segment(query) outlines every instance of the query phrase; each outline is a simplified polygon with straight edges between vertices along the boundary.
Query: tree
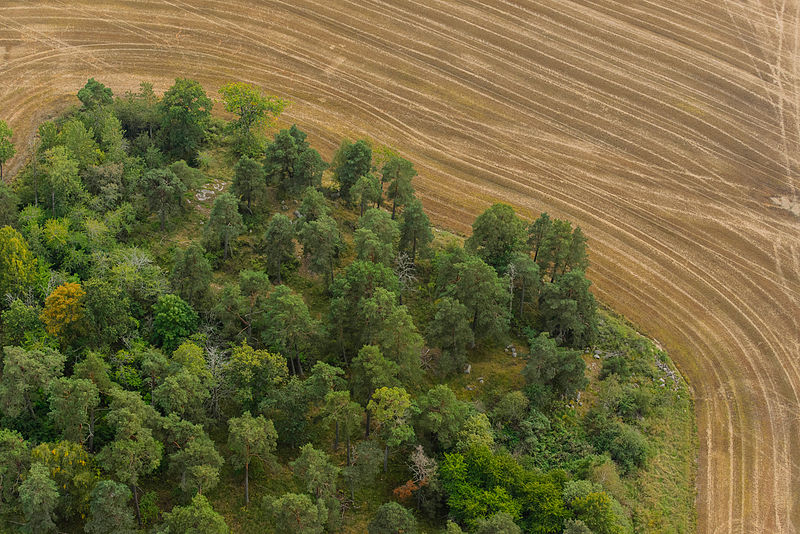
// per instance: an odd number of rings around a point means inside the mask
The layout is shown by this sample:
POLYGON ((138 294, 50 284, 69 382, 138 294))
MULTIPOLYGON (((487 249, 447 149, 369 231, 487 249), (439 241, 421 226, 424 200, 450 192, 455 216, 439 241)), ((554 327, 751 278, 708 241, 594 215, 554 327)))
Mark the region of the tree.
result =
POLYGON ((442 297, 436 304, 435 315, 433 320, 429 322, 426 336, 429 343, 442 351, 439 362, 439 368, 443 375, 448 376, 462 371, 466 362, 466 346, 474 344, 474 335, 470 325, 470 315, 466 307, 457 300, 449 297, 442 297))
POLYGON ((592 532, 584 522, 578 519, 570 519, 565 522, 565 528, 562 534, 592 534, 592 532))
POLYGON ((358 220, 358 227, 355 236, 356 249, 360 259, 372 261, 378 263, 391 264, 396 255, 396 243, 399 236, 399 229, 397 223, 390 218, 387 212, 372 207, 358 220))
POLYGON ((78 99, 82 102, 84 109, 89 110, 113 104, 113 94, 112 90, 93 78, 90 78, 82 89, 79 90, 77 94, 78 99))
POLYGON ((372 150, 366 140, 360 140, 354 143, 345 139, 335 154, 331 165, 335 180, 339 183, 339 190, 342 197, 349 202, 351 201, 350 189, 357 181, 360 177, 369 173, 372 161, 372 150))
POLYGON ((242 156, 236 164, 234 178, 232 185, 232 190, 240 200, 246 202, 247 206, 248 212, 252 213, 251 205, 253 201, 258 201, 264 198, 266 194, 266 186, 263 166, 257 161, 246 156, 242 156))
POLYGON ((367 174, 358 178, 354 185, 351 187, 350 192, 353 201, 359 203, 360 207, 360 216, 363 216, 365 209, 368 204, 373 203, 377 206, 382 194, 381 184, 378 178, 371 174, 367 174))
POLYGON ((26 520, 25 531, 34 534, 45 534, 58 532, 53 520, 54 512, 58 498, 58 491, 55 483, 49 476, 48 469, 42 464, 34 463, 31 467, 27 477, 20 487, 20 499, 26 520))
POLYGON ((3 182, 3 165, 15 155, 16 150, 12 142, 13 132, 8 126, 6 122, 0 119, 0 182, 3 182))
POLYGON ((11 507, 17 500, 18 492, 30 462, 30 445, 18 431, 0 428, 0 482, 0 503, 3 509, 11 507))
POLYGON ((538 261, 538 256, 545 237, 550 231, 552 224, 549 216, 546 212, 539 215, 541 216, 532 222, 528 229, 528 248, 533 252, 533 261, 538 261))
POLYGON ((395 502, 386 502, 377 511, 375 515, 368 525, 368 534, 417 534, 417 522, 412 512, 395 502))
POLYGON ((230 530, 221 515, 215 511, 204 495, 198 494, 193 497, 190 506, 176 506, 171 511, 164 514, 164 522, 168 529, 169 534, 228 534, 230 530))
MULTIPOLYGON (((399 373, 399 368, 396 363, 385 359, 377 346, 366 345, 360 350, 357 357, 353 361, 351 367, 351 388, 356 399, 363 404, 367 404, 371 399, 375 391, 381 387, 400 385, 397 377, 399 373)), ((366 414, 366 437, 369 437, 371 413, 368 407, 366 414)))
POLYGON ((51 416, 57 429, 61 431, 63 438, 76 443, 84 444, 94 434, 94 413, 100 402, 98 390, 94 383, 89 380, 78 378, 62 378, 52 381, 50 402, 51 416))
POLYGON ((89 534, 135 534, 136 530, 135 520, 128 503, 132 496, 131 492, 125 485, 109 480, 103 480, 96 485, 91 493, 90 518, 87 522, 84 531, 89 534))
POLYGON ((233 391, 233 396, 245 409, 257 407, 262 396, 273 389, 277 389, 286 384, 289 376, 286 358, 279 354, 274 354, 264 350, 256 350, 249 346, 245 341, 240 346, 234 347, 226 370, 226 377, 230 387, 233 391))
POLYGON ((524 324, 525 305, 529 302, 538 302, 538 298, 542 288, 541 277, 539 267, 528 254, 522 253, 517 253, 512 259, 509 265, 507 275, 509 276, 510 287, 512 291, 511 295, 510 304, 512 308, 512 315, 516 314, 518 320, 524 324), (519 299, 519 306, 515 307, 514 298, 519 299))
POLYGON ((49 348, 26 350, 20 347, 9 347, 4 347, 3 372, 0 381, 0 401, 3 413, 9 417, 16 417, 25 411, 35 418, 34 403, 41 399, 41 394, 48 391, 52 383, 62 375, 65 361, 65 357, 58 352, 49 348))
POLYGON ((570 255, 576 253, 571 248, 572 226, 570 222, 564 220, 556 219, 551 222, 548 230, 542 239, 538 256, 537 261, 543 274, 549 274, 550 282, 554 282, 556 276, 565 272, 570 255))
POLYGON ((290 463, 295 475, 301 482, 308 493, 312 495, 318 500, 333 496, 336 492, 336 482, 340 469, 330 462, 328 455, 324 452, 316 449, 309 443, 301 447, 301 454, 297 459, 290 463))
POLYGON ((500 512, 487 519, 482 519, 478 521, 477 528, 474 534, 522 534, 522 530, 514 521, 512 516, 505 512, 500 512))
POLYGON ((397 363, 400 371, 400 376, 405 384, 413 384, 419 379, 420 371, 420 359, 423 343, 423 338, 419 333, 406 306, 395 306, 395 294, 379 287, 375 293, 374 297, 362 302, 362 314, 365 326, 366 342, 378 345, 386 358, 397 363))
POLYGON ((205 255, 205 249, 198 242, 192 242, 184 249, 177 249, 175 253, 173 267, 170 273, 170 281, 173 288, 180 297, 194 307, 200 307, 208 302, 211 296, 210 285, 213 275, 212 267, 205 255))
POLYGON ((522 250, 525 243, 525 224, 515 213, 512 207, 506 204, 499 203, 492 206, 477 217, 472 226, 473 230, 472 236, 465 243, 465 248, 474 253, 500 273, 504 273, 514 254, 522 250))
POLYGON ((306 305, 301 296, 295 293, 286 286, 279 286, 267 297, 266 310, 266 322, 268 326, 263 334, 265 344, 272 349, 287 356, 293 369, 298 374, 303 375, 302 361, 307 359, 310 355, 311 342, 319 330, 319 323, 312 318, 306 305))
POLYGON ((604 491, 592 492, 574 499, 569 503, 575 514, 578 519, 583 521, 590 531, 596 534, 623 534, 624 530, 621 527, 612 506, 612 498, 604 491))
POLYGON ((113 345, 129 334, 135 331, 138 325, 131 315, 130 301, 121 289, 107 280, 99 278, 90 278, 84 285, 85 294, 83 301, 85 312, 85 322, 89 335, 87 336, 92 346, 113 345))
POLYGON ((554 394, 570 398, 579 390, 584 388, 588 383, 585 374, 585 365, 580 352, 558 347, 555 340, 551 338, 545 333, 536 336, 534 332, 529 330, 529 342, 531 350, 531 359, 523 371, 523 375, 526 379, 529 385, 542 385, 551 389, 554 394))
POLYGON ((411 183, 413 178, 417 174, 411 162, 395 154, 391 154, 382 169, 382 182, 388 182, 389 186, 387 192, 387 197, 393 201, 392 208, 391 218, 395 219, 397 207, 406 205, 413 197, 414 193, 414 189, 411 183))
POLYGON ((179 476, 179 487, 185 494, 191 494, 196 491, 199 495, 205 490, 210 490, 217 486, 219 479, 219 470, 223 463, 223 459, 215 448, 214 443, 202 429, 197 425, 197 429, 190 438, 185 440, 177 450, 169 455, 169 470, 179 476))
POLYGON ((270 502, 268 495, 264 499, 264 506, 271 514, 277 532, 290 532, 298 534, 322 534, 324 530, 325 518, 328 514, 323 502, 314 503, 308 495, 288 493, 270 502))
POLYGON ((584 347, 592 343, 597 334, 596 302, 589 288, 591 284, 582 271, 573 270, 559 277, 555 283, 545 284, 540 297, 539 308, 544 328, 567 345, 575 347, 584 347))
POLYGON ((227 259, 232 253, 232 243, 244 230, 243 220, 238 210, 238 203, 235 197, 229 193, 223 193, 216 198, 213 204, 209 220, 205 227, 205 239, 211 249, 223 248, 223 258, 227 259))
POLYGON ((351 498, 355 501, 355 487, 363 488, 368 487, 373 484, 380 470, 383 456, 383 452, 380 447, 372 441, 366 440, 358 443, 350 453, 350 465, 344 468, 343 472, 343 476, 350 486, 351 492, 351 498))
POLYGON ((31 452, 31 460, 33 464, 40 464, 46 466, 59 491, 59 496, 56 507, 57 516, 62 519, 69 520, 84 516, 89 512, 90 496, 91 491, 97 480, 97 473, 86 450, 79 444, 69 441, 60 441, 56 443, 43 443, 34 448, 31 452))
POLYGON ((196 422, 201 422, 205 416, 204 405, 210 394, 209 388, 210 383, 191 371, 184 368, 166 377, 161 384, 152 391, 152 398, 153 404, 159 407, 167 414, 174 413, 185 419, 196 422))
POLYGON ((167 351, 173 350, 184 339, 195 332, 199 319, 195 311, 182 299, 176 295, 166 294, 159 297, 157 302, 153 307, 153 340, 167 351))
POLYGON ((239 117, 236 123, 237 127, 248 132, 251 128, 261 125, 269 118, 279 116, 289 103, 274 96, 263 96, 260 90, 253 85, 242 82, 231 82, 222 86, 219 91, 222 96, 226 111, 237 114, 239 117))
POLYGON ((27 243, 23 236, 16 230, 8 226, 3 226, 0 230, 0 295, 22 290, 34 284, 37 278, 38 268, 38 261, 30 251, 27 243))
POLYGON ((303 192, 300 206, 298 210, 302 216, 302 222, 310 222, 315 221, 321 217, 329 215, 330 208, 322 192, 313 187, 307 187, 303 192))
POLYGON ((327 167, 317 151, 311 148, 306 141, 306 134, 294 125, 289 129, 282 130, 275 135, 274 139, 267 147, 264 161, 264 165, 268 182, 276 184, 282 194, 295 194, 307 187, 318 187, 321 183, 322 173, 327 167))
POLYGON ((311 271, 329 274, 331 284, 334 280, 334 268, 345 248, 336 221, 329 216, 325 215, 313 221, 305 223, 299 233, 300 241, 303 247, 304 255, 309 258, 311 271))
MULTIPOLYGON (((2 181, 2 177, 0 175, 0 227, 8 225, 16 224, 18 215, 18 211, 19 197, 9 186, 2 181)), ((2 154, 0 154, 0 168, 2 163, 2 154)), ((0 145, 3 143, 0 140, 0 145)))
POLYGON ((185 186, 175 173, 169 169, 159 168, 161 169, 152 169, 146 172, 143 177, 143 193, 147 200, 149 208, 157 213, 159 217, 160 227, 162 231, 165 229, 166 221, 169 215, 183 206, 183 196, 186 191, 185 186))
POLYGON ((350 391, 329 391, 325 397, 322 412, 327 422, 335 424, 335 435, 334 450, 338 449, 338 445, 340 438, 340 429, 345 437, 347 464, 349 466, 351 462, 350 440, 361 423, 364 410, 358 403, 351 401, 350 395, 350 391))
POLYGON ((191 162, 195 160, 200 146, 203 140, 213 103, 206 95, 201 85, 194 80, 179 78, 175 83, 164 95, 159 105, 159 111, 162 117, 161 125, 162 129, 164 151, 169 154, 175 159, 181 159, 191 162))
POLYGON ((381 387, 374 392, 367 408, 374 414, 379 432, 382 436, 385 444, 384 455, 384 472, 388 472, 388 458, 389 448, 398 446, 404 442, 409 441, 414 437, 413 427, 407 422, 412 412, 412 405, 410 397, 403 387, 381 387))
POLYGON ((284 264, 294 258, 295 245, 294 242, 294 228, 290 219, 286 216, 277 212, 270 220, 265 233, 262 246, 264 252, 267 256, 267 260, 270 272, 277 280, 278 284, 282 284, 282 269, 284 264))
POLYGON ((402 219, 400 226, 400 250, 410 251, 412 262, 416 261, 417 249, 425 250, 433 239, 430 221, 424 211, 421 203, 416 197, 412 197, 407 203, 403 212, 402 219))
POLYGON ((61 128, 60 139, 61 143, 67 150, 70 155, 78 164, 78 171, 82 173, 92 166, 96 165, 100 161, 101 152, 94 138, 94 132, 93 128, 87 128, 82 121, 77 118, 72 118, 65 123, 61 128))
POLYGON ((252 417, 249 411, 245 411, 241 417, 232 418, 228 421, 229 429, 228 447, 235 453, 234 463, 243 466, 245 471, 245 503, 249 506, 249 467, 253 458, 257 459, 264 463, 271 463, 274 458, 273 454, 276 448, 277 436, 273 423, 262 416, 252 417))
POLYGON ((462 428, 469 414, 469 406, 458 400, 452 390, 446 385, 440 384, 429 390, 419 398, 418 403, 419 413, 416 426, 419 434, 427 437, 430 442, 439 446, 441 450, 447 450, 454 446, 459 432, 462 428))
POLYGON ((59 145, 49 149, 45 152, 42 170, 45 177, 45 185, 49 189, 51 198, 51 212, 53 216, 57 216, 56 205, 56 199, 58 198, 60 207, 68 206, 70 202, 80 195, 82 191, 82 185, 78 176, 79 165, 69 152, 66 147, 59 145))

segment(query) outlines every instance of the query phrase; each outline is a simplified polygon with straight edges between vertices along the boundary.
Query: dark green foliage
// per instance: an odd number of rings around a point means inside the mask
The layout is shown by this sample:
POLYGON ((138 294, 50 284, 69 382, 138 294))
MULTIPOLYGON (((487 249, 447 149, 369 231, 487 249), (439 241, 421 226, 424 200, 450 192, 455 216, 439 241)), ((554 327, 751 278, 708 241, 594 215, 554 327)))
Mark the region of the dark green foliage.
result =
POLYGON ((235 197, 229 193, 223 193, 216 198, 213 204, 209 220, 204 228, 204 239, 210 251, 222 249, 224 260, 232 255, 234 241, 244 230, 243 220, 238 210, 238 203, 235 197))
POLYGON ((515 524, 511 515, 505 512, 500 512, 487 519, 483 519, 478 521, 475 534, 522 534, 520 527, 515 524))
POLYGON ((34 410, 34 403, 45 399, 46 393, 56 379, 60 377, 63 372, 65 357, 58 352, 49 348, 26 350, 22 348, 8 346, 4 348, 3 371, 0 381, 0 407, 6 416, 15 417, 25 412, 36 418, 34 410))
POLYGON ((91 278, 82 285, 86 294, 84 298, 85 314, 85 321, 88 326, 89 339, 94 347, 115 345, 123 338, 134 332, 138 325, 131 315, 130 302, 121 289, 105 280, 97 278, 91 278))
POLYGON ((62 378, 52 382, 50 404, 51 410, 50 414, 54 422, 56 429, 60 430, 64 439, 81 444, 85 443, 93 434, 94 426, 94 413, 100 402, 99 393, 96 385, 90 380, 78 378, 62 378))
POLYGON ((427 340, 433 346, 438 347, 441 351, 439 362, 439 370, 445 377, 461 372, 466 364, 466 351, 467 347, 474 344, 474 335, 470 325, 470 319, 469 312, 465 306, 455 299, 448 297, 443 297, 437 302, 434 318, 428 323, 427 340))
POLYGON ((301 448, 299 457, 290 464, 295 475, 306 491, 317 499, 325 498, 336 494, 336 482, 340 469, 330 462, 328 455, 322 451, 316 449, 310 444, 306 444, 301 448))
POLYGON ((300 206, 298 210, 302 216, 301 222, 308 222, 315 221, 321 217, 329 215, 330 209, 324 196, 319 190, 313 187, 307 187, 303 192, 300 206))
POLYGON ((30 445, 19 432, 0 427, 0 479, 3 483, 0 489, 0 510, 5 512, 13 507, 17 499, 20 486, 30 463, 30 445))
POLYGON ((415 197, 412 197, 406 204, 400 225, 400 241, 399 248, 409 253, 411 258, 412 262, 416 261, 417 252, 426 250, 428 246, 433 239, 430 220, 423 210, 421 202, 415 197))
POLYGON ((84 87, 78 91, 77 96, 82 103, 85 109, 92 109, 109 105, 113 103, 113 94, 112 90, 101 83, 96 81, 94 78, 90 78, 84 87))
POLYGON ((296 373, 303 374, 302 361, 308 362, 313 357, 311 353, 312 343, 319 329, 319 323, 312 318, 301 296, 295 293, 286 286, 279 286, 268 296, 266 304, 266 326, 262 335, 265 345, 274 351, 284 355, 290 360, 290 366, 296 373))
POLYGON ((43 340, 47 335, 44 329, 44 325, 40 319, 41 309, 24 303, 19 299, 15 299, 6 310, 2 312, 2 346, 10 345, 25 346, 43 340))
POLYGON ((544 333, 537 335, 529 330, 529 342, 531 350, 530 360, 523 372, 530 389, 534 401, 538 403, 546 402, 547 394, 542 397, 542 392, 535 386, 546 386, 552 394, 562 397, 569 398, 573 397, 577 391, 584 388, 588 383, 585 374, 585 364, 579 351, 572 350, 558 347, 555 341, 544 333))
POLYGON ((263 166, 257 161, 246 156, 242 156, 236 164, 234 178, 232 185, 232 191, 242 202, 246 203, 248 212, 252 212, 252 203, 262 201, 266 193, 266 186, 264 170, 263 166))
POLYGON ((58 491, 55 482, 48 477, 48 469, 43 464, 33 463, 27 477, 20 487, 19 492, 26 523, 24 527, 24 531, 31 534, 46 534, 58 532, 54 520, 54 512, 58 497, 58 491))
POLYGON ((334 275, 334 270, 345 247, 335 220, 324 214, 317 219, 304 224, 299 233, 299 239, 303 249, 304 256, 308 259, 311 270, 320 274, 328 274, 331 283, 333 283, 334 275))
POLYGON ((395 502, 389 502, 383 504, 377 511, 375 515, 368 525, 368 534, 417 534, 417 522, 412 512, 395 502))
POLYGON ((183 198, 186 188, 182 181, 170 169, 152 169, 143 174, 142 189, 150 209, 158 215, 161 229, 163 232, 168 217, 183 206, 183 198))
POLYGON ((211 265, 205 255, 205 249, 198 243, 192 241, 186 249, 177 249, 175 253, 173 267, 170 274, 170 282, 177 295, 194 307, 201 308, 210 300, 210 285, 213 273, 211 265))
POLYGON ((350 189, 350 194, 354 203, 358 203, 360 207, 360 216, 364 215, 365 210, 369 204, 375 204, 375 207, 378 207, 383 193, 380 180, 372 174, 368 174, 360 177, 350 189))
POLYGON ((417 417, 416 430, 417 436, 425 439, 436 446, 441 450, 448 450, 455 445, 458 433, 462 428, 469 414, 469 405, 458 400, 452 390, 447 385, 436 385, 416 401, 420 412, 417 417))
POLYGON ((176 506, 169 512, 164 514, 164 522, 168 529, 169 534, 226 534, 230 532, 222 516, 214 510, 204 495, 198 494, 193 497, 190 506, 176 506))
MULTIPOLYGON (((3 183, 3 165, 16 154, 16 150, 11 140, 13 133, 5 121, 0 120, 0 183, 3 183)), ((1 224, 8 224, 6 221, 1 224)))
POLYGON ((264 162, 264 167, 268 182, 277 185, 281 194, 295 195, 307 187, 320 187, 322 174, 327 165, 316 150, 310 147, 306 140, 306 134, 294 125, 289 130, 285 129, 276 134, 273 141, 267 146, 264 162))
POLYGON ((152 84, 143 81, 139 87, 139 91, 135 93, 128 91, 123 97, 117 97, 114 103, 114 113, 121 123, 127 139, 136 140, 140 135, 144 135, 148 142, 152 143, 152 139, 161 122, 158 97, 154 94, 152 84))
POLYGON ((371 168, 372 160, 372 150, 368 143, 364 140, 360 140, 354 143, 348 140, 343 140, 332 161, 331 167, 334 174, 334 179, 339 183, 339 190, 342 197, 349 202, 351 201, 350 188, 355 185, 359 178, 368 174, 371 168))
POLYGON ((105 480, 98 483, 92 491, 90 509, 90 517, 86 524, 85 531, 89 534, 134 534, 136 530, 135 520, 129 502, 132 496, 131 492, 125 485, 109 480, 105 480))
POLYGON ((411 183, 413 178, 417 174, 411 162, 395 154, 391 154, 382 168, 382 183, 388 183, 387 197, 392 201, 392 209, 391 218, 395 220, 397 207, 406 205, 413 197, 414 193, 414 189, 411 183))
POLYGON ((474 253, 500 273, 505 273, 508 266, 515 254, 523 249, 525 241, 525 226, 523 221, 517 217, 512 207, 506 204, 497 203, 478 216, 472 226, 473 230, 472 236, 465 242, 465 248, 474 253))
POLYGON ((179 78, 175 83, 164 95, 159 104, 159 110, 161 118, 162 145, 165 153, 169 154, 175 160, 181 159, 191 162, 195 161, 199 149, 203 141, 213 102, 206 95, 201 85, 194 80, 179 78))
POLYGON ((160 296, 153 308, 153 340, 167 351, 175 349, 181 341, 196 331, 198 323, 198 317, 195 311, 182 299, 176 295, 168 294, 160 296))
POLYGON ((325 519, 327 515, 327 510, 322 502, 315 503, 308 495, 288 493, 272 501, 268 496, 264 498, 264 507, 271 518, 278 532, 290 532, 300 534, 322 534, 324 530, 325 519))
POLYGON ((265 463, 272 463, 274 460, 273 456, 276 446, 277 435, 273 423, 262 416, 252 417, 249 411, 245 411, 241 417, 228 419, 229 431, 228 446, 235 455, 232 460, 234 464, 244 466, 245 476, 245 504, 249 504, 249 468, 253 458, 265 463))
MULTIPOLYGON (((2 181, 2 177, 0 174, 0 227, 5 226, 9 226, 17 222, 19 198, 15 192, 2 181)), ((0 156, 0 168, 2 168, 2 159, 0 156)), ((0 138, 0 144, 3 142, 0 138)))
POLYGON ((589 288, 591 284, 582 271, 571 271, 557 278, 555 283, 545 285, 540 297, 539 308, 544 328, 564 344, 575 347, 584 347, 592 343, 597 333, 596 302, 589 288))
POLYGON ((265 233, 261 246, 262 250, 266 254, 271 276, 275 278, 279 284, 282 282, 282 271, 285 265, 288 265, 294 258, 295 245, 294 242, 295 231, 291 221, 288 217, 277 212, 270 220, 265 233))
POLYGON ((360 260, 364 260, 391 265, 396 255, 396 245, 399 235, 398 224, 390 218, 389 214, 382 210, 372 208, 366 211, 358 222, 358 228, 354 236, 357 255, 360 260))

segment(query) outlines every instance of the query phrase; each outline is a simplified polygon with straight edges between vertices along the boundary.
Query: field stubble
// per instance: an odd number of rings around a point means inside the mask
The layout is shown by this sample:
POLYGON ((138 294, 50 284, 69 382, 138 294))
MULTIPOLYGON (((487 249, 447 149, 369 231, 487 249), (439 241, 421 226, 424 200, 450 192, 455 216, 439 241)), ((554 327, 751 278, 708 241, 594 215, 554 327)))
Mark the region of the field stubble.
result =
POLYGON ((67 1, 6 0, 0 7, 0 116, 10 122, 23 155, 10 164, 13 173, 29 150, 36 123, 63 108, 91 75, 119 92, 148 80, 164 91, 176 76, 196 77, 211 92, 228 80, 245 80, 294 102, 283 119, 297 122, 327 157, 343 135, 362 136, 396 148, 418 167, 417 189, 436 223, 465 232, 474 216, 497 199, 512 203, 528 218, 543 211, 578 222, 590 238, 593 286, 598 297, 663 343, 689 380, 694 392, 700 441, 698 515, 700 532, 794 532, 800 529, 800 405, 800 218, 780 205, 797 206, 800 143, 800 5, 796 1, 558 0, 526 1, 492 0, 293 1, 195 0, 67 1))

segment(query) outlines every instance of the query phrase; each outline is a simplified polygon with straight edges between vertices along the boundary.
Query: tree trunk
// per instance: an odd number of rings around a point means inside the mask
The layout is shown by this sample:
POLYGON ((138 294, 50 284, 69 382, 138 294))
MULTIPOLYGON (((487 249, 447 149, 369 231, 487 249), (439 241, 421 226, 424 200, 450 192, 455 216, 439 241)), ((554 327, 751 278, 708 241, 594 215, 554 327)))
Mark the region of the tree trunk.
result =
POLYGON ((294 363, 294 358, 289 358, 289 361, 291 365, 291 370, 293 375, 297 375, 297 374, 294 363))
POLYGON ((412 249, 411 262, 413 266, 415 263, 416 250, 416 246, 417 238, 415 233, 412 242, 412 249))
POLYGON ((249 505, 249 462, 245 462, 245 488, 246 506, 249 505))
POLYGON ((384 458, 384 473, 388 473, 388 452, 389 448, 387 443, 385 447, 384 458))
POLYGON ((135 483, 132 487, 135 506, 136 516, 139 527, 143 526, 142 525, 139 502, 137 485, 136 487, 135 483))
POLYGON ((160 225, 160 229, 163 231, 165 228, 165 211, 162 209, 159 213, 160 225))
MULTIPOLYGON (((474 314, 472 322, 472 329, 473 333, 474 334, 476 330, 477 326, 478 311, 476 307, 474 314)), ((474 349, 476 344, 475 340, 475 336, 473 335, 473 340, 470 347, 474 349)))
POLYGON ((334 281, 334 275, 333 258, 331 258, 329 262, 330 268, 330 284, 333 285, 334 281))
POLYGON ((350 441, 350 432, 348 432, 346 436, 346 445, 347 449, 346 454, 346 464, 348 467, 351 466, 352 462, 351 458, 350 441))
POLYGON ((304 377, 304 372, 302 366, 301 361, 299 357, 296 357, 300 376, 303 377, 304 377))
POLYGON ((525 285, 524 276, 522 280, 521 293, 521 298, 519 312, 519 318, 521 322, 523 315, 523 310, 525 295, 525 285))
POLYGON ((339 432, 340 430, 339 425, 339 421, 336 421, 335 428, 335 432, 334 451, 338 450, 339 440, 339 432))
POLYGON ((367 408, 366 413, 366 424, 365 439, 368 439, 370 435, 370 431, 371 413, 367 408))
POLYGON ((393 200, 392 212, 391 219, 393 220, 395 219, 396 205, 397 196, 396 194, 393 200))
POLYGON ((51 192, 51 211, 53 216, 55 216, 55 193, 54 188, 51 192))
POLYGON ((3 178, 3 165, 1 161, 0 163, 0 182, 2 182, 3 178))

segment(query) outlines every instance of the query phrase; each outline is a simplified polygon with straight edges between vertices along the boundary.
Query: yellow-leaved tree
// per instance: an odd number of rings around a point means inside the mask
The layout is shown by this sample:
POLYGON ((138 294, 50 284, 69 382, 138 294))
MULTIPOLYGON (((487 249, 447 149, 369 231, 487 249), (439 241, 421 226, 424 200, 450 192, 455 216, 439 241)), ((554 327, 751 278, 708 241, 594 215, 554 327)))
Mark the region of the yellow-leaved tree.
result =
POLYGON ((84 303, 85 292, 80 283, 66 283, 53 290, 45 300, 45 304, 41 317, 47 330, 50 334, 65 340, 79 334, 85 314, 84 303))
POLYGON ((35 283, 38 272, 37 258, 31 253, 25 239, 16 229, 4 225, 0 230, 0 296, 29 286, 35 283))

